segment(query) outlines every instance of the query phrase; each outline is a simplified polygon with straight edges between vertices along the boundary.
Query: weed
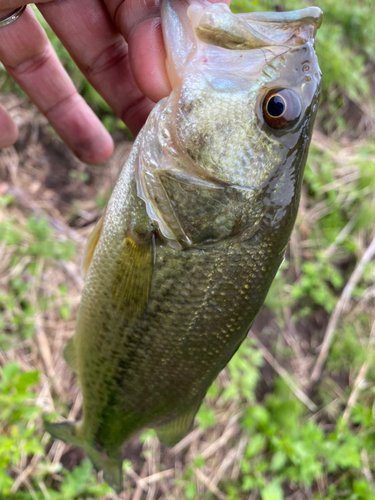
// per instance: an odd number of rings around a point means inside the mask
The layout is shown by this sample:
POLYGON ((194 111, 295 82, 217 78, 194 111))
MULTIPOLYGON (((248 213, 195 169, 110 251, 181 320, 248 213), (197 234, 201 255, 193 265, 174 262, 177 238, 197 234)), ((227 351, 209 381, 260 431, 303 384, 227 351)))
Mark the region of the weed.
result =
MULTIPOLYGON (((9 265, 12 269, 7 290, 0 291, 0 310, 3 314, 0 320, 0 345, 2 349, 7 350, 22 339, 30 338, 34 334, 35 316, 38 309, 45 310, 52 297, 35 296, 35 289, 41 277, 45 264, 49 261, 70 260, 75 252, 75 245, 70 241, 57 239, 46 218, 38 218, 32 215, 22 227, 15 218, 10 217, 0 222, 0 243, 5 244, 6 252, 9 257, 9 265)), ((62 314, 68 315, 66 304, 62 314)))

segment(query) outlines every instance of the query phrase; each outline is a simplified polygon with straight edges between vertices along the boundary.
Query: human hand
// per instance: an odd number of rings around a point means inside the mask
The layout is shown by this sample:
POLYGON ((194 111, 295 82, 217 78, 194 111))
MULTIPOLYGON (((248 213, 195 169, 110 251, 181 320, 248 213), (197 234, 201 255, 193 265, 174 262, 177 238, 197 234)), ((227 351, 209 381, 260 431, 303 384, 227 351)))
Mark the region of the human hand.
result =
MULTIPOLYGON (((170 93, 170 86, 165 67, 165 51, 161 32, 159 0, 39 0, 38 7, 44 17, 69 52, 84 75, 134 134, 138 133, 155 103, 170 93)), ((59 60, 43 29, 29 6, 16 22, 0 28, 0 60, 8 72, 44 114, 60 136, 79 158, 88 163, 98 164, 108 159, 113 150, 112 139, 97 117, 78 93, 59 60)), ((17 127, 4 109, 0 107, 0 147, 8 146, 15 142, 17 135, 17 127)), ((0 0, 0 19, 4 18, 26 2, 23 0, 0 0)), ((212 3, 224 2, 229 5, 230 0, 208 0, 212 3)))

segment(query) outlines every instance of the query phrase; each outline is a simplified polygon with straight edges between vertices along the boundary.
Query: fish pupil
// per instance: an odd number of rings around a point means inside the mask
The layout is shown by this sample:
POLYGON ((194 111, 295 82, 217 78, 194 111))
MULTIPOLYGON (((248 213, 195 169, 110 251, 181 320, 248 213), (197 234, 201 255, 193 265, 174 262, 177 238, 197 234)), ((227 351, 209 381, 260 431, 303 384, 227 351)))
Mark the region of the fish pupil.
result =
POLYGON ((278 117, 282 116, 285 111, 286 107, 286 104, 284 99, 280 95, 276 95, 272 97, 268 100, 267 106, 267 110, 270 116, 274 117, 278 117))

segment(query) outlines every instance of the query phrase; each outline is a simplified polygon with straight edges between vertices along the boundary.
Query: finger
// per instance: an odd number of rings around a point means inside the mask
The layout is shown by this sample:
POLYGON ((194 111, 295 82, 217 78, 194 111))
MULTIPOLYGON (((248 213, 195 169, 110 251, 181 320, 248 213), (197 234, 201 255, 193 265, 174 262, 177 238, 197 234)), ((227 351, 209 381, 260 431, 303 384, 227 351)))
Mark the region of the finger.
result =
POLYGON ((117 114, 123 119, 133 133, 138 133, 154 105, 139 89, 135 82, 129 65, 128 48, 123 36, 119 34, 109 17, 106 9, 101 0, 66 0, 62 2, 54 2, 40 6, 42 14, 65 46, 85 76, 117 114))
MULTIPOLYGON (((128 43, 130 64, 135 81, 143 93, 156 102, 170 93, 171 88, 165 65, 166 55, 163 39, 161 25, 159 1, 151 0, 111 0, 104 0, 107 6, 114 23, 118 29, 124 36, 128 43)), ((209 0, 213 3, 223 2, 223 0, 209 0)), ((231 0, 224 0, 228 6, 231 0)))
POLYGON ((18 130, 14 122, 10 116, 4 108, 0 105, 0 148, 8 147, 12 145, 17 140, 18 134, 18 130))
POLYGON ((88 163, 101 163, 109 157, 113 149, 112 139, 93 112, 78 94, 73 84, 60 63, 46 35, 37 21, 29 6, 18 20, 7 26, 0 28, 0 58, 6 69, 44 114, 62 138, 75 153, 84 161, 88 163))
POLYGON ((123 34, 129 45, 129 56, 130 66, 135 80, 142 92, 156 102, 170 93, 171 89, 165 66, 166 54, 164 46, 161 25, 159 2, 154 0, 145 0, 141 2, 137 0, 104 0, 112 18, 119 32, 123 34))
MULTIPOLYGON (((143 17, 135 12, 134 18, 146 21, 139 31, 135 33, 133 47, 139 47, 140 56, 136 49, 130 54, 124 38, 115 27, 118 19, 117 11, 122 4, 122 0, 109 0, 105 1, 108 12, 100 0, 66 0, 62 2, 53 2, 39 6, 42 14, 63 43, 85 76, 117 114, 123 119, 133 133, 138 133, 154 105, 150 100, 155 102, 170 93, 170 86, 165 70, 165 53, 160 28, 160 20, 158 2, 147 1, 143 17), (133 56, 136 61, 132 63, 133 56)), ((131 5, 141 5, 145 2, 138 0, 131 5)), ((126 30, 119 27, 123 35, 126 30)), ((124 4, 130 5, 128 0, 124 4)), ((129 16, 133 15, 129 10, 129 16)))

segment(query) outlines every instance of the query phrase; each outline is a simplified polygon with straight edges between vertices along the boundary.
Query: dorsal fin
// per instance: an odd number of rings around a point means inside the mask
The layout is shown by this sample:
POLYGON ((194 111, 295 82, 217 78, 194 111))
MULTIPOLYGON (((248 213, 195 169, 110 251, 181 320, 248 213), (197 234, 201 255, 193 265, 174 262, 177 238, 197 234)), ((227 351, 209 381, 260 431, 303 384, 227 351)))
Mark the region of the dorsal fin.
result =
POLYGON ((104 221, 105 211, 95 226, 87 240, 84 250, 82 263, 81 266, 81 271, 84 278, 85 278, 88 272, 94 253, 96 247, 100 237, 102 230, 104 221))

